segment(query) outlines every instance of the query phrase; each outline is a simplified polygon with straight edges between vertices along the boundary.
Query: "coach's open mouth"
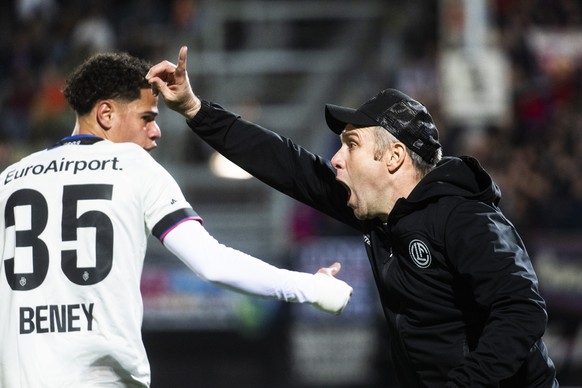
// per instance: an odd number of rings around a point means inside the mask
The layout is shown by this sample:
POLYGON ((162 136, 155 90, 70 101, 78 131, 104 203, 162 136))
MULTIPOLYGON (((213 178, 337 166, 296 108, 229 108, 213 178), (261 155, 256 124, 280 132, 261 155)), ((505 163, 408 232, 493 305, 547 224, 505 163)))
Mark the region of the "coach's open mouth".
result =
POLYGON ((340 183, 345 189, 347 193, 347 199, 348 205, 352 194, 351 190, 348 185, 344 182, 338 179, 336 179, 338 183, 340 183))

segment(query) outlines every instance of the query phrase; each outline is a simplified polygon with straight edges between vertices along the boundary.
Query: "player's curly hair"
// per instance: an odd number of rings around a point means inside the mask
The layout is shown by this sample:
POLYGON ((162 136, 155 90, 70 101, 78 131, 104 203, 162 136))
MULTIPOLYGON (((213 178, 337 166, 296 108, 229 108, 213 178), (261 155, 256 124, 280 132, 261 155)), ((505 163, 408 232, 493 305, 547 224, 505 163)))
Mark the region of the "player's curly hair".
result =
POLYGON ((127 101, 132 101, 140 98, 140 90, 150 87, 145 77, 151 65, 146 61, 122 52, 96 54, 87 59, 70 75, 66 81, 63 93, 70 106, 78 115, 88 114, 99 100, 110 99, 119 99, 127 101))

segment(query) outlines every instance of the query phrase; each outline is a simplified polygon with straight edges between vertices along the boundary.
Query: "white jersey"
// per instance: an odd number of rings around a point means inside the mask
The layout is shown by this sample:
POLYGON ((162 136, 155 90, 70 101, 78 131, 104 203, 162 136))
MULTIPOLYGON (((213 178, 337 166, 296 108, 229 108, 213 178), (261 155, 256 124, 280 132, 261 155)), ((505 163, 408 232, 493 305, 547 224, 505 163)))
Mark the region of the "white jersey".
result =
POLYGON ((150 368, 141 338, 141 327, 143 312, 140 283, 148 236, 152 234, 204 280, 240 292, 292 302, 309 303, 324 311, 337 314, 344 310, 353 289, 343 281, 322 273, 312 274, 280 269, 239 251, 220 244, 199 223, 200 219, 186 200, 174 179, 145 151, 133 143, 114 143, 91 136, 74 136, 63 140, 56 147, 36 153, 7 168, 0 176, 0 252, 0 388, 25 388, 148 387, 150 383, 150 368))
POLYGON ((132 143, 115 143, 90 136, 76 136, 65 139, 53 148, 35 153, 6 169, 0 176, 0 365, 0 388, 38 387, 147 387, 150 382, 150 369, 141 338, 141 327, 143 312, 140 283, 148 236, 152 233, 159 238, 176 223, 187 218, 198 218, 172 177, 143 149, 132 143))

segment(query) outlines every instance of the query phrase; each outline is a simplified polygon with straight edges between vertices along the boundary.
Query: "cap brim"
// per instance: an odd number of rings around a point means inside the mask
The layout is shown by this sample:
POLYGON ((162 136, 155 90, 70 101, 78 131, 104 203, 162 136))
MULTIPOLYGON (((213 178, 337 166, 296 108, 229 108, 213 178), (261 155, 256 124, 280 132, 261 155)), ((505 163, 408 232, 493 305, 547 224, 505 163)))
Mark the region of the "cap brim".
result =
POLYGON ((325 109, 325 118, 328 126, 334 133, 340 134, 348 123, 357 127, 374 126, 379 125, 376 121, 353 108, 344 107, 330 104, 326 104, 325 109))

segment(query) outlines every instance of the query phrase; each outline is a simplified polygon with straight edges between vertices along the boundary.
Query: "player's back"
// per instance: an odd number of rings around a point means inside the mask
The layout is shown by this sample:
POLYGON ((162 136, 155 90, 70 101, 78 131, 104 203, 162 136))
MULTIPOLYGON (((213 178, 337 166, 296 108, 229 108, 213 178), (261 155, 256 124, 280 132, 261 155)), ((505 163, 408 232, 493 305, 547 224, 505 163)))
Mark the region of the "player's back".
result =
POLYGON ((149 382, 149 365, 141 340, 142 304, 139 287, 148 234, 153 210, 144 198, 161 168, 148 154, 136 145, 128 143, 116 144, 91 137, 75 137, 73 141, 32 155, 6 169, 0 176, 0 251, 2 258, 0 275, 0 387, 87 387, 104 383, 108 386, 147 386, 149 382))

